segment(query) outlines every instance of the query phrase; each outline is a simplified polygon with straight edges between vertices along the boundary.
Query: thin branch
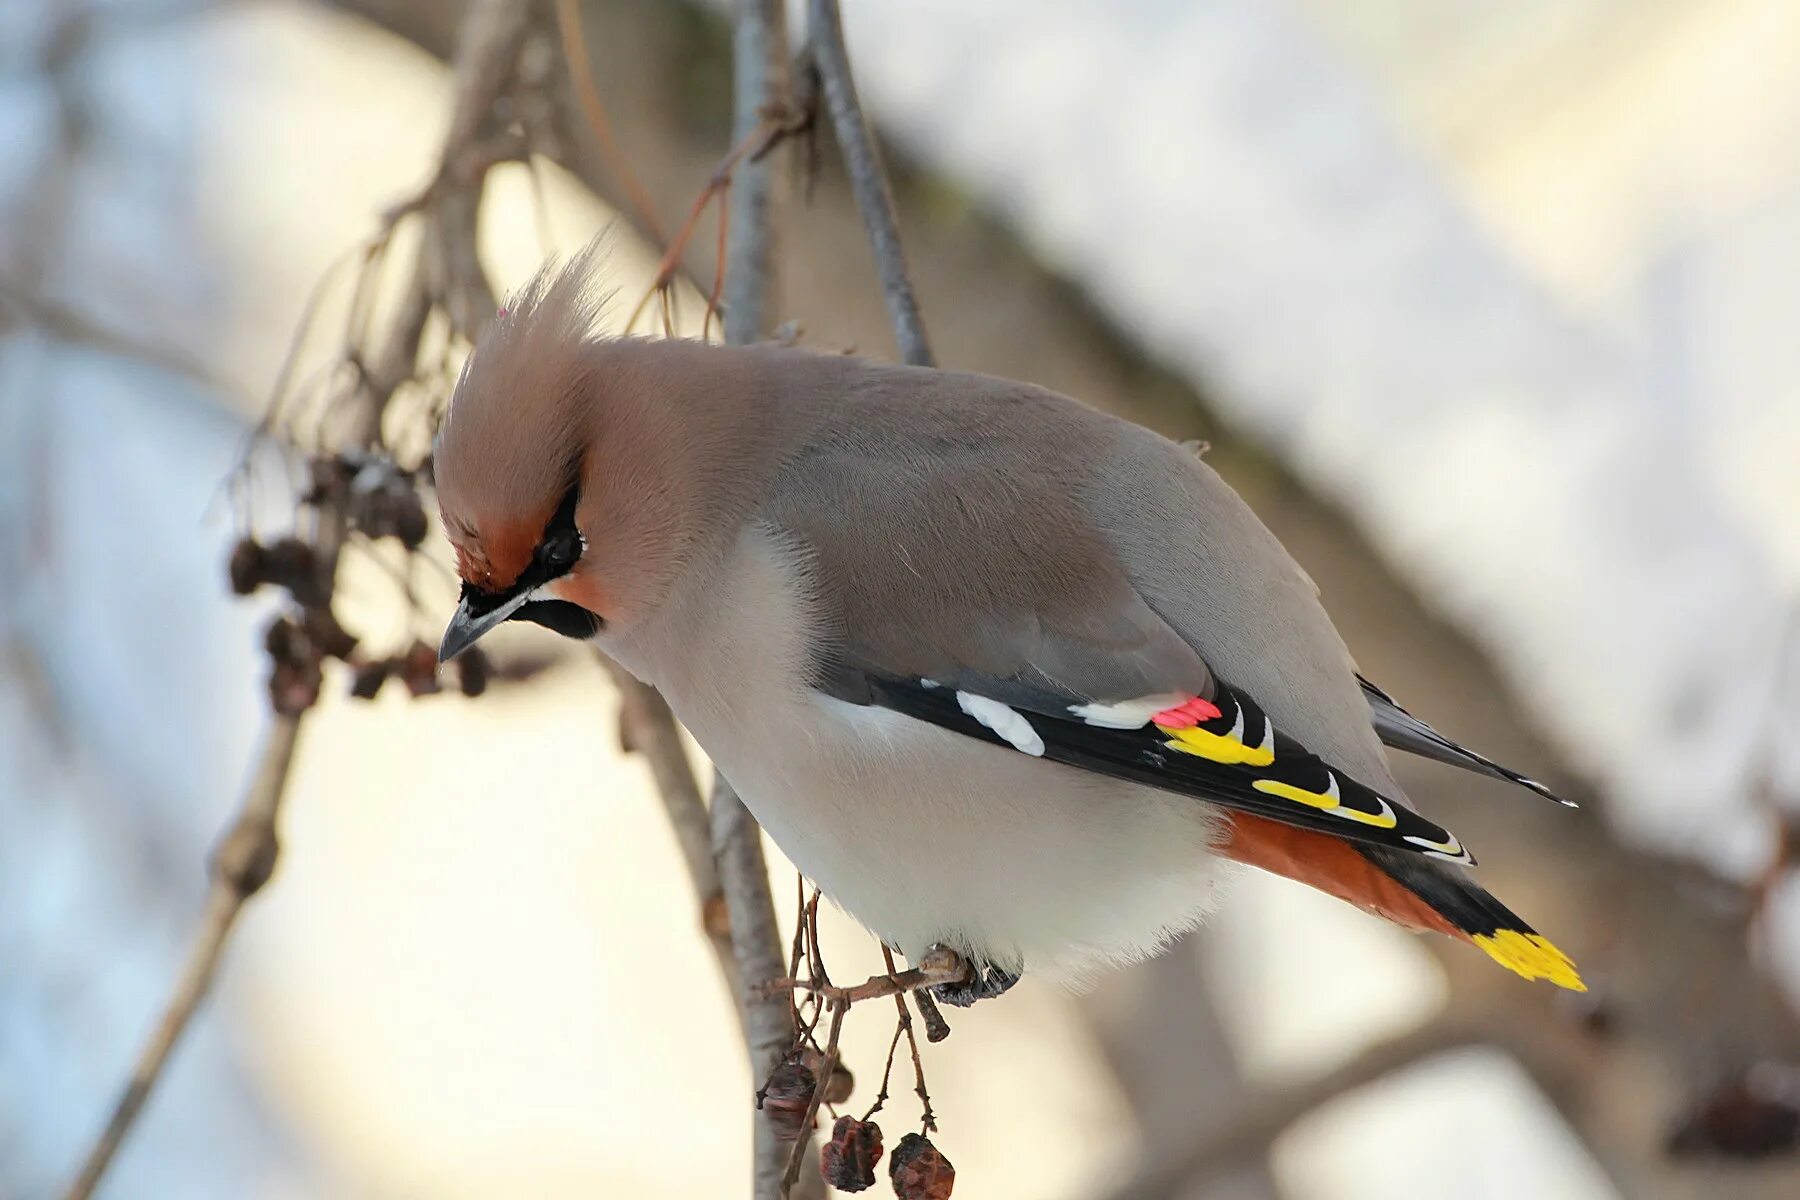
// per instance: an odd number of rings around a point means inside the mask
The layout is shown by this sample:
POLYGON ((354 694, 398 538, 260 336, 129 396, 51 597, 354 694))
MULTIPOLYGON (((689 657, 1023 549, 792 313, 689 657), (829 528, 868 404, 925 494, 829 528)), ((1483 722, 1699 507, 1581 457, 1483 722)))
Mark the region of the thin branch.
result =
MULTIPOLYGON (((180 376, 218 392, 230 391, 227 385, 204 364, 190 358, 179 350, 146 342, 104 325, 74 308, 0 278, 0 310, 10 310, 21 322, 35 327, 57 340, 84 344, 107 355, 133 359, 165 372, 180 376)), ((4 331, 6 323, 0 322, 0 331, 4 331)))
POLYGON ((902 361, 917 366, 935 366, 919 306, 908 273, 891 189, 871 129, 861 107, 848 56, 837 0, 808 0, 808 37, 831 119, 858 208, 867 228, 902 361))
POLYGON ((274 724, 254 780, 231 827, 210 858, 210 883, 201 927, 159 1022, 139 1054, 128 1080, 102 1132, 96 1140, 66 1194, 69 1200, 83 1200, 92 1195, 147 1101, 172 1052, 213 984, 224 945, 245 902, 269 880, 279 854, 276 826, 299 731, 299 717, 281 717, 274 724))
POLYGON ((868 1000, 902 996, 919 988, 971 982, 973 968, 961 956, 942 947, 936 947, 925 955, 918 966, 904 971, 895 971, 890 961, 890 970, 851 987, 835 987, 824 977, 822 968, 815 966, 815 976, 812 980, 778 979, 761 986, 760 995, 777 995, 792 991, 802 991, 822 997, 831 1004, 851 1005, 868 1000))
POLYGON ((839 1047, 842 1025, 850 1006, 848 1002, 834 1001, 822 1063, 816 1073, 816 1082, 801 1124, 802 1136, 794 1140, 786 1155, 785 1165, 778 1182, 779 1197, 787 1197, 798 1180, 809 1142, 804 1133, 812 1128, 826 1091, 838 1064, 840 1053, 839 1047))
MULTIPOLYGON (((279 858, 278 824, 303 715, 277 716, 253 780, 235 819, 210 860, 211 882, 202 925, 157 1027, 137 1055, 126 1086, 66 1194, 68 1200, 87 1200, 95 1191, 160 1079, 171 1054, 213 985, 226 942, 245 903, 265 885, 279 858)), ((469 13, 456 62, 457 89, 451 126, 440 164, 440 176, 462 161, 511 75, 528 26, 529 7, 509 0, 483 0, 469 13)), ((430 302, 425 256, 420 257, 400 311, 362 380, 352 440, 366 446, 379 441, 382 414, 398 386, 412 375, 430 302)), ((316 552, 323 574, 334 579, 348 527, 345 515, 336 500, 322 503, 316 552)), ((461 181, 472 195, 481 188, 484 170, 461 181)))
POLYGON ((592 73, 592 60, 584 37, 577 0, 555 0, 556 18, 564 56, 585 118, 594 135, 606 167, 623 189, 636 217, 655 242, 662 243, 666 240, 655 214, 654 204, 621 150, 592 73))
MULTIPOLYGON (((741 346, 762 338, 769 325, 767 318, 774 304, 773 270, 777 251, 776 193, 779 177, 764 148, 752 151, 732 181, 727 225, 742 235, 728 243, 725 263, 724 330, 727 343, 741 346)), ((791 122, 791 87, 788 70, 785 4, 778 0, 738 0, 733 33, 733 142, 744 146, 765 127, 791 122)))
POLYGON ((1166 1196, 1198 1192, 1203 1184, 1233 1170, 1245 1162, 1265 1156, 1276 1139, 1300 1119, 1336 1099, 1424 1061, 1483 1041, 1465 1017, 1440 1017, 1392 1039, 1375 1044, 1342 1065, 1315 1078, 1245 1102, 1234 1119, 1190 1141, 1177 1156, 1145 1167, 1124 1185, 1106 1195, 1105 1200, 1161 1200, 1166 1196))
MULTIPOLYGON (((779 930, 772 902, 760 828, 723 776, 716 777, 712 797, 713 845, 730 917, 730 930, 740 978, 740 1002, 744 1013, 751 1078, 760 1081, 768 1078, 794 1043, 796 1031, 787 997, 769 992, 767 985, 781 978, 784 965, 779 930)), ((754 1197, 758 1200, 773 1200, 780 1195, 785 1146, 765 1113, 754 1109, 754 1197)))
MULTIPOLYGON (((895 999, 898 1012, 898 1032, 903 1032, 908 1043, 915 1077, 915 1092, 921 1101, 922 1109, 921 1123, 923 1132, 928 1133, 937 1131, 936 1117, 926 1083, 922 1059, 910 1011, 904 994, 896 994, 895 999)), ((884 962, 890 975, 898 974, 892 950, 884 943, 882 947, 884 962)), ((882 1091, 886 1093, 887 1082, 885 1076, 882 1091)), ((892 1055, 890 1050, 890 1069, 892 1055)))
POLYGON ((737 962, 732 945, 730 911, 720 881, 707 808, 673 716, 661 695, 607 659, 601 658, 617 687, 621 702, 620 733, 627 750, 642 755, 647 762, 679 846, 699 908, 699 921, 736 1005, 740 1023, 748 1037, 737 962))
MULTIPOLYGON (((794 1043, 796 1029, 788 997, 766 994, 761 986, 782 976, 782 943, 774 911, 760 829, 723 775, 716 777, 712 801, 713 845, 731 919, 731 936, 737 959, 752 1079, 766 1079, 794 1043)), ((730 195, 729 229, 735 235, 728 249, 724 326, 727 342, 742 344, 757 339, 771 301, 769 268, 775 253, 772 187, 773 157, 753 154, 738 165, 730 195)), ((788 84, 785 67, 785 9, 782 0, 740 0, 735 17, 733 144, 743 147, 776 115, 788 112, 788 84)), ((754 1137, 753 1194, 756 1200, 773 1200, 784 1195, 798 1173, 798 1158, 808 1141, 804 1132, 793 1148, 794 1162, 784 1164, 784 1147, 766 1113, 753 1109, 754 1137)), ((835 1026, 832 1046, 820 1078, 829 1078, 835 1053, 835 1026)))

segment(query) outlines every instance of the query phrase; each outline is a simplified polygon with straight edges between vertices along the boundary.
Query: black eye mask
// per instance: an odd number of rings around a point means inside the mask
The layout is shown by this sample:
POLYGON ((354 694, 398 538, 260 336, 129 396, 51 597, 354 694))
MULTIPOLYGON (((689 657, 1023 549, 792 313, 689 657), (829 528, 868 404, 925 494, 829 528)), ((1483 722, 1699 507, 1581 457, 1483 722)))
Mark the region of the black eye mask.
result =
MULTIPOLYGON (((478 619, 557 578, 567 574, 577 564, 585 547, 574 520, 578 494, 576 487, 571 487, 549 522, 529 564, 512 586, 500 592, 485 592, 465 582, 461 594, 463 608, 471 618, 478 619)), ((603 626, 602 618, 574 603, 555 599, 527 600, 504 619, 533 622, 567 637, 586 640, 596 635, 603 626)))

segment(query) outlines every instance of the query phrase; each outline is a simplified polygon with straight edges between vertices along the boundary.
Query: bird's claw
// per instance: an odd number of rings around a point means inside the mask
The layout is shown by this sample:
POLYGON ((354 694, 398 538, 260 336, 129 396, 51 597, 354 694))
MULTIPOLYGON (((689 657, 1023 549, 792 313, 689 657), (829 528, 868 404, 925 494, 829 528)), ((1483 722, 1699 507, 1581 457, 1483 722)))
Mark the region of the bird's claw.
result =
POLYGON ((930 989, 932 994, 943 1003, 960 1008, 970 1007, 979 1000, 997 997, 1009 990, 1019 979, 1019 975, 991 965, 983 969, 975 966, 969 978, 961 982, 939 984, 930 989))

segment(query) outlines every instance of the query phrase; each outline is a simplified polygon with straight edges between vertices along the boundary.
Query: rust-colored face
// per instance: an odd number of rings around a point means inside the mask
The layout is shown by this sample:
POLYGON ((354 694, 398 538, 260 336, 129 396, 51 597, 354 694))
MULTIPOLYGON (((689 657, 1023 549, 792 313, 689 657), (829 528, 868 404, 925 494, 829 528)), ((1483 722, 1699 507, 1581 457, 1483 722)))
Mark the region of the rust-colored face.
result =
POLYGON ((599 615, 574 597, 586 594, 581 590, 565 591, 576 575, 586 544, 575 524, 577 489, 570 486, 562 502, 536 534, 527 534, 519 523, 506 523, 487 533, 459 526, 451 533, 463 582, 461 601, 446 630, 440 649, 440 661, 447 661, 505 620, 529 620, 567 636, 584 639, 594 636, 603 625, 599 615))
POLYGON ((550 515, 546 513, 540 520, 496 520, 486 523, 486 529, 477 530, 472 524, 446 521, 447 533, 456 555, 458 575, 465 583, 482 590, 495 592, 508 590, 531 563, 550 515))

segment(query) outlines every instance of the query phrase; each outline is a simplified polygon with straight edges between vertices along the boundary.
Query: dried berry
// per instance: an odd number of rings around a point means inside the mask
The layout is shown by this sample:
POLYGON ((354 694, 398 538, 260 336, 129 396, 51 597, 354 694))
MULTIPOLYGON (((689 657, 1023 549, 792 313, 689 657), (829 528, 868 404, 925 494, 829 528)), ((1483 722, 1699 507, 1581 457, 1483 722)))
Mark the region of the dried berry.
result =
POLYGON ((267 579, 264 547, 253 538, 245 537, 235 544, 228 561, 228 574, 231 590, 238 595, 250 595, 267 579))
POLYGON ((393 659, 383 659, 355 664, 353 669, 350 693, 352 697, 365 700, 373 699, 379 692, 393 671, 393 659))
MULTIPOLYGON (((833 1064, 822 1099, 822 1103, 835 1105, 845 1103, 854 1091, 854 1076, 841 1059, 833 1064)), ((803 1052, 802 1061, 816 1076, 824 1066, 824 1057, 818 1050, 808 1049, 803 1052)))
POLYGON ((265 632, 264 645, 267 652, 278 663, 298 663, 317 660, 318 654, 310 639, 302 628, 287 616, 276 618, 265 632))
POLYGON ((442 690, 438 672, 439 665, 436 651, 422 641, 415 641, 399 659, 398 674, 413 697, 434 694, 442 690))
POLYGON ((794 1141, 802 1135, 816 1082, 815 1074, 801 1062, 791 1059, 784 1062, 772 1073, 762 1094, 760 1107, 767 1116, 778 1138, 783 1141, 794 1141))
POLYGON ((952 1164, 924 1135, 909 1132, 898 1144, 891 1155, 889 1173, 895 1194, 902 1200, 948 1200, 953 1190, 955 1174, 952 1164))
POLYGON ((303 616, 303 627, 308 637, 323 656, 345 659, 354 651, 359 640, 345 630, 328 606, 308 609, 303 616))
POLYGON ((1703 1099, 1669 1137, 1669 1150, 1675 1156, 1729 1158, 1752 1160, 1792 1153, 1800 1147, 1800 1070, 1771 1063, 1762 1064, 1739 1077, 1729 1080, 1703 1099))
POLYGON ((876 1178, 876 1168, 882 1155, 882 1134, 878 1124, 846 1115, 839 1118, 833 1126, 831 1138, 821 1150, 821 1172, 827 1184, 844 1192, 858 1192, 872 1186, 876 1178))
POLYGON ((424 542, 428 531, 428 522, 423 505, 409 481, 402 492, 394 498, 393 527, 394 535, 407 550, 416 550, 424 542))
POLYGON ((269 680, 270 702, 276 713, 283 716, 295 716, 313 706, 318 700, 322 684, 322 673, 317 660, 289 660, 276 660, 269 680))
POLYGON ((491 664, 479 647, 471 647, 463 652, 455 661, 460 691, 465 697, 478 697, 486 691, 491 677, 491 664))
POLYGON ((328 590, 322 578, 317 557, 312 546, 294 537, 287 537, 267 547, 263 554, 264 579, 288 590, 302 606, 310 607, 324 604, 328 599, 328 590))
POLYGON ((310 486, 303 499, 305 503, 318 507, 343 494, 354 474, 354 465, 342 455, 323 455, 313 459, 309 465, 310 486))

